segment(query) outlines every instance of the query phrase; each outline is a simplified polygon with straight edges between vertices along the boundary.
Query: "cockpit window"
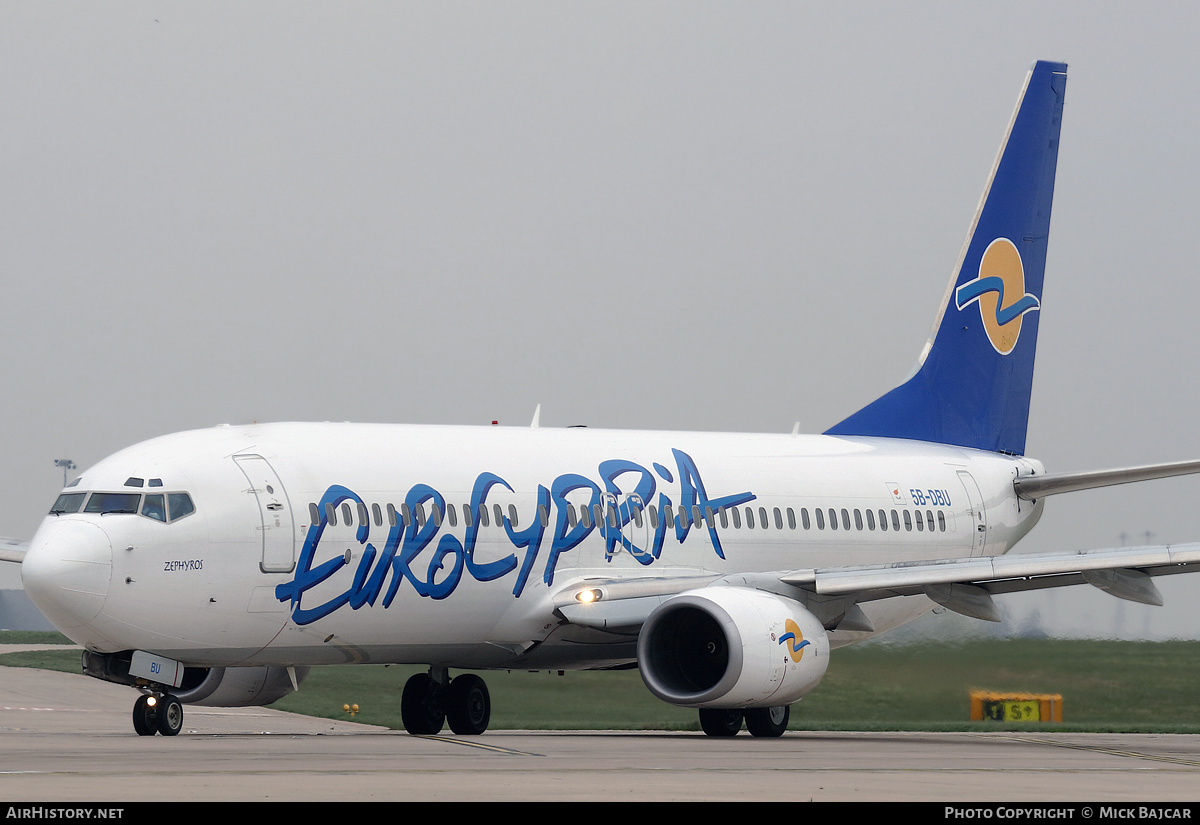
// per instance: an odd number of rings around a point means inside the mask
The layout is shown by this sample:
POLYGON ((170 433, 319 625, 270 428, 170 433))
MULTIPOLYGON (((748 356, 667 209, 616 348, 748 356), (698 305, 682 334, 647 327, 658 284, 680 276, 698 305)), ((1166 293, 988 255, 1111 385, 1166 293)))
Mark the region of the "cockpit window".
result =
POLYGON ((185 493, 167 493, 171 521, 177 520, 193 513, 195 509, 189 494, 185 493))
POLYGON ((59 496, 50 511, 50 514, 58 515, 79 512, 87 493, 64 493, 59 496))
POLYGON ((136 493, 98 492, 61 493, 50 511, 52 515, 72 514, 82 512, 90 514, 137 514, 162 523, 173 522, 195 513, 195 505, 187 492, 169 493, 148 493, 144 495, 136 493))
POLYGON ((84 511, 86 513, 114 514, 119 513, 129 513, 136 514, 141 496, 138 494, 97 492, 91 494, 84 511))
POLYGON ((149 494, 144 497, 141 510, 142 515, 161 522, 167 521, 165 500, 163 494, 149 494))

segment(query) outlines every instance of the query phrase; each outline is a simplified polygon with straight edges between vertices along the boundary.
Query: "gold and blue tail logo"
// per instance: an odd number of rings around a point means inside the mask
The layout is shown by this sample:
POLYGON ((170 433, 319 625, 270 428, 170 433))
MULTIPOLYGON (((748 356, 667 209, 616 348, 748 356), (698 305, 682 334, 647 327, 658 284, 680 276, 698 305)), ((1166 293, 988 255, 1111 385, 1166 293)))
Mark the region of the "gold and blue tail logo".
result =
POLYGON ((786 645, 787 651, 793 662, 799 662, 803 656, 804 648, 812 643, 804 639, 801 630, 794 620, 789 618, 785 622, 785 633, 779 637, 778 643, 786 645))
POLYGON ((1000 237, 991 242, 982 256, 977 277, 956 288, 956 306, 961 311, 975 302, 978 306, 985 332, 994 349, 1001 355, 1009 355, 1016 346, 1022 326, 1022 318, 1027 313, 1041 308, 1037 296, 1026 292, 1024 269, 1019 251, 1010 239, 1000 237))
POLYGON ((1024 455, 1043 290, 1067 66, 1040 60, 1030 71, 952 277, 932 335, 921 352, 915 371, 901 384, 826 431, 829 435, 898 438, 952 445, 1013 455, 1024 455))

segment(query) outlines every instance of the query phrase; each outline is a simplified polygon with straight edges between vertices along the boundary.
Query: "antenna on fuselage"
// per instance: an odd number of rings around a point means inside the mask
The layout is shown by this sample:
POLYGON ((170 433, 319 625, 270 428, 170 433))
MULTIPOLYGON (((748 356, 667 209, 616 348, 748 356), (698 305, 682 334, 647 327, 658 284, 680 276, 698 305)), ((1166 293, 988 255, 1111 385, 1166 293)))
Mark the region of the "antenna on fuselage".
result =
POLYGON ((540 424, 540 408, 541 410, 540 403, 536 405, 536 406, 530 426, 532 428, 539 428, 540 424))

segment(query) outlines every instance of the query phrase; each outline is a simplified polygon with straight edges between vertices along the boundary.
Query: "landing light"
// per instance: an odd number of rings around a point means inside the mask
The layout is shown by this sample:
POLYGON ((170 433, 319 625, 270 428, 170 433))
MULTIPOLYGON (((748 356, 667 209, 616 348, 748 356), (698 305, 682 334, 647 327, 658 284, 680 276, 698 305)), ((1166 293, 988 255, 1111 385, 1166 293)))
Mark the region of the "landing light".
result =
POLYGON ((600 590, 596 589, 587 589, 579 592, 576 596, 577 601, 586 604, 600 600, 602 595, 600 590))
POLYGON ((147 698, 147 706, 152 707, 156 706, 157 702, 157 698, 150 694, 147 698))

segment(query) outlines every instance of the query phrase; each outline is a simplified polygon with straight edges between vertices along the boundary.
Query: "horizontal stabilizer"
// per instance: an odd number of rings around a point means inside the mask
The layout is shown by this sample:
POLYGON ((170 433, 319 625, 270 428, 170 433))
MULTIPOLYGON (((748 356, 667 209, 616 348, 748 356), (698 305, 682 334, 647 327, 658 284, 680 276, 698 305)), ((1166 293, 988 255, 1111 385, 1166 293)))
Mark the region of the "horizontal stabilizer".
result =
POLYGON ((1107 470, 1018 477, 1014 482, 1014 489, 1020 498, 1031 501, 1051 495, 1155 479, 1196 473, 1200 472, 1200 461, 1186 461, 1107 470))

